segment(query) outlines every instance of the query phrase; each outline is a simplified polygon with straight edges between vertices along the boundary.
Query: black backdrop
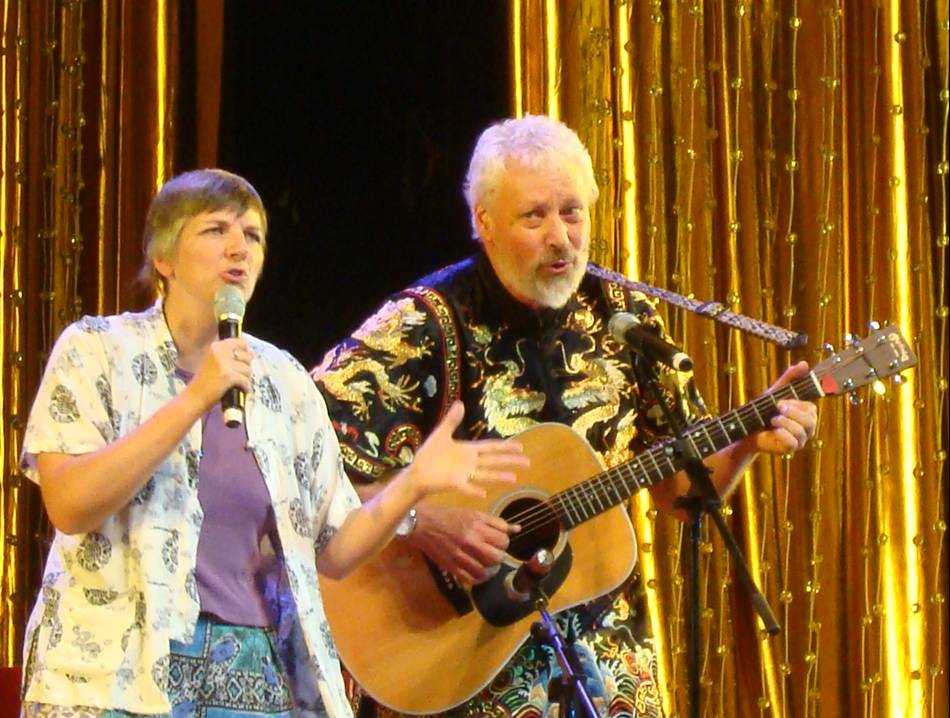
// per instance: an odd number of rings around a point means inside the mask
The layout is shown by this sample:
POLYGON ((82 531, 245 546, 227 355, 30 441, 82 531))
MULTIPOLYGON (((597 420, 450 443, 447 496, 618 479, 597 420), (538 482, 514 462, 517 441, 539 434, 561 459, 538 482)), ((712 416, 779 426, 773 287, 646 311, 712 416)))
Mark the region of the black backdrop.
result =
POLYGON ((473 143, 483 126, 509 114, 508 4, 502 0, 339 2, 228 2, 226 8, 219 164, 249 178, 261 193, 270 218, 269 247, 264 273, 246 319, 247 330, 294 353, 308 368, 319 361, 325 351, 351 331, 389 292, 474 251, 461 185, 473 143))

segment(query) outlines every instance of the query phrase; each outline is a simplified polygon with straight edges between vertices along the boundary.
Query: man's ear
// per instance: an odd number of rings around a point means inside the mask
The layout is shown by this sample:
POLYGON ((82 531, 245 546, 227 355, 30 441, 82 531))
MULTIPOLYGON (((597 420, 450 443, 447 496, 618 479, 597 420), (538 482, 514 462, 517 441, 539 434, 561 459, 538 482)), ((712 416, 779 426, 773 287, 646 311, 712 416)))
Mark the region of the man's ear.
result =
POLYGON ((474 210, 475 228, 484 245, 492 242, 494 232, 493 221, 486 208, 482 205, 476 205, 474 210))

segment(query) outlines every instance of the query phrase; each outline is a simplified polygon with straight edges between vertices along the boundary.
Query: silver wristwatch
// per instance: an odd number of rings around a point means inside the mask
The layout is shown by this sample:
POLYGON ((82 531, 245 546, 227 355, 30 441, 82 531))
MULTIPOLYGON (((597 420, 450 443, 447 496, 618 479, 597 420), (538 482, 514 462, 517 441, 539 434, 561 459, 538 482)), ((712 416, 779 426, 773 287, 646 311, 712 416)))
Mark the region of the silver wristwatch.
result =
POLYGON ((413 532, 416 526, 417 520, 417 509, 412 507, 396 527, 395 532, 395 536, 400 539, 407 539, 413 532))

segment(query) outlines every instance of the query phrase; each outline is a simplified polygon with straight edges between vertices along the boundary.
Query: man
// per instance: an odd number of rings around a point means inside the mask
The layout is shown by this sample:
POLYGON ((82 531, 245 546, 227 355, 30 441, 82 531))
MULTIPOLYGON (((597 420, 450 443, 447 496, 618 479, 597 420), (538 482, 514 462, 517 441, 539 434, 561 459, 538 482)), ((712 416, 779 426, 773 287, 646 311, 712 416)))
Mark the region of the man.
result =
MULTIPOLYGON (((567 424, 587 440, 606 466, 616 466, 669 434, 656 394, 644 382, 645 363, 609 335, 608 321, 615 312, 628 310, 662 332, 660 320, 650 302, 589 270, 590 208, 599 195, 589 154, 572 130, 548 117, 529 116, 492 125, 478 138, 464 188, 479 249, 475 256, 421 279, 417 285, 393 296, 347 340, 330 352, 313 374, 326 398, 351 473, 363 498, 374 496, 390 472, 412 461, 416 449, 456 397, 466 405, 462 430, 466 437, 508 437, 545 421, 567 424)), ((619 591, 558 615, 559 626, 573 641, 593 701, 610 715, 657 716, 662 714, 651 642, 644 629, 641 581, 635 572, 619 591)), ((418 504, 406 539, 447 575, 468 587, 492 576, 520 527, 486 511, 422 503, 418 504)), ((447 716, 550 715, 557 703, 546 691, 560 672, 551 652, 528 640, 494 679, 447 716)), ((717 490, 725 497, 758 451, 782 454, 800 449, 815 431, 815 405, 784 400, 768 429, 741 440, 705 460, 717 490)), ((693 423, 706 413, 689 375, 657 365, 661 395, 680 420, 693 423)), ((688 479, 679 473, 650 489, 657 507, 684 517, 674 500, 688 491, 688 479)), ((805 375, 808 366, 802 363, 787 370, 780 384, 805 375)), ((374 599, 352 596, 354 602, 374 599)))

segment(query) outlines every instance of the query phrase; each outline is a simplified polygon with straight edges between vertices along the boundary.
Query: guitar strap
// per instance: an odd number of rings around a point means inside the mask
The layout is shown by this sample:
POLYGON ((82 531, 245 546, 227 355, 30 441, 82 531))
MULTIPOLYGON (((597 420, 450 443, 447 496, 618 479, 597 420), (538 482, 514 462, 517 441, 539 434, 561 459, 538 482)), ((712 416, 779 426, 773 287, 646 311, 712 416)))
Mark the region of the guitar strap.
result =
POLYGON ((675 306, 711 319, 778 345, 783 348, 790 349, 806 346, 808 334, 791 331, 760 320, 732 312, 719 302, 712 301, 704 302, 678 294, 672 291, 631 280, 621 274, 609 270, 589 262, 587 271, 601 279, 654 298, 661 299, 675 306))
MULTIPOLYGON (((427 306, 431 314, 438 322, 444 360, 444 383, 443 402, 440 410, 439 421, 444 416, 448 409, 461 395, 461 359, 462 349, 454 314, 442 295, 430 287, 416 286, 405 292, 427 306)), ((473 605, 468 593, 455 577, 440 568, 423 553, 424 559, 438 589, 453 607, 460 617, 473 610, 473 605)))

